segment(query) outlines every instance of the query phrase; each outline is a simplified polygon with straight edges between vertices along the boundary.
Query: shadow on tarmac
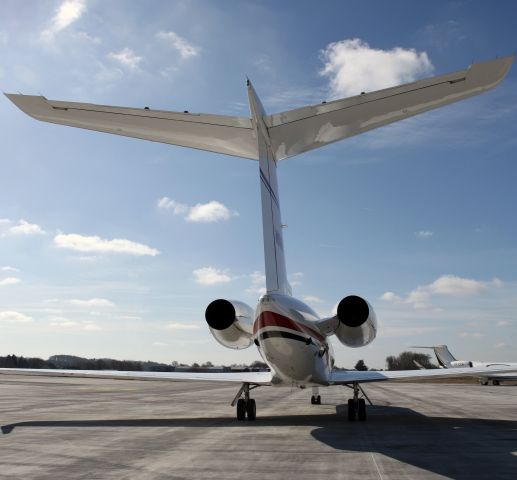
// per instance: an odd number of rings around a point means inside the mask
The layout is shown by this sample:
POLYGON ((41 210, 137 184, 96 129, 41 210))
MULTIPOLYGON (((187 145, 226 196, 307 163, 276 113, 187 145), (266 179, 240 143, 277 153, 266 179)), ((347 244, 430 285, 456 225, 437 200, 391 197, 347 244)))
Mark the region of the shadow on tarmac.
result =
MULTIPOLYGON (((97 427, 128 428, 140 427, 151 428, 197 427, 202 428, 255 428, 273 426, 277 428, 296 426, 316 427, 310 433, 314 439, 337 450, 378 454, 419 468, 437 474, 456 479, 465 480, 484 478, 515 479, 517 468, 517 422, 513 421, 423 416, 411 409, 387 406, 373 406, 368 408, 368 422, 348 422, 346 418, 347 409, 346 405, 338 405, 336 409, 337 415, 298 415, 279 417, 270 416, 257 418, 255 422, 240 422, 231 417, 123 419, 36 421, 20 422, 2 426, 1 431, 5 436, 20 428, 93 428, 97 427)), ((383 460, 380 473, 390 474, 382 471, 387 462, 383 460)))

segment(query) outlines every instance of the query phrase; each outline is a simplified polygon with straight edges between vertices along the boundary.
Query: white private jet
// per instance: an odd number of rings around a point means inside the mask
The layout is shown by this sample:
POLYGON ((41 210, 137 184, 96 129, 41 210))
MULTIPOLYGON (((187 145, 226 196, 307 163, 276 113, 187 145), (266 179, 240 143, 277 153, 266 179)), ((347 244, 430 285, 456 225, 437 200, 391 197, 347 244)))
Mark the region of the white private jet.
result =
POLYGON ((447 345, 436 345, 434 346, 416 346, 412 348, 420 348, 433 349, 437 360, 441 368, 447 369, 466 368, 486 368, 485 375, 477 375, 477 376, 481 385, 487 385, 490 383, 495 386, 504 381, 517 381, 517 375, 507 374, 495 374, 490 369, 499 367, 501 366, 517 368, 517 363, 499 362, 483 362, 468 360, 457 360, 448 349, 447 345))
MULTIPOLYGON (((42 96, 7 94, 8 98, 25 113, 38 120, 220 153, 259 161, 266 282, 267 293, 261 297, 255 310, 240 301, 216 299, 206 307, 205 317, 210 330, 217 341, 228 348, 241 349, 256 345, 262 358, 270 367, 271 372, 227 373, 179 373, 1 369, 0 373, 156 379, 161 380, 194 380, 236 382, 242 384, 231 405, 236 406, 237 420, 256 419, 256 403, 250 396, 251 389, 264 385, 312 387, 311 403, 320 404, 319 386, 344 385, 353 389, 353 397, 348 400, 348 420, 366 420, 366 395, 359 384, 366 382, 441 376, 477 375, 486 369, 469 368, 452 370, 372 371, 333 371, 334 357, 328 337, 334 335, 347 347, 362 347, 373 341, 377 331, 376 315, 370 303, 357 295, 346 296, 339 303, 333 316, 322 319, 306 304, 292 296, 286 270, 276 169, 278 162, 301 153, 488 91, 500 83, 513 63, 514 55, 472 65, 464 70, 356 96, 270 115, 266 114, 249 80, 247 86, 251 118, 119 107, 48 100, 42 96)), ((508 367, 498 367, 493 371, 507 371, 508 367)))

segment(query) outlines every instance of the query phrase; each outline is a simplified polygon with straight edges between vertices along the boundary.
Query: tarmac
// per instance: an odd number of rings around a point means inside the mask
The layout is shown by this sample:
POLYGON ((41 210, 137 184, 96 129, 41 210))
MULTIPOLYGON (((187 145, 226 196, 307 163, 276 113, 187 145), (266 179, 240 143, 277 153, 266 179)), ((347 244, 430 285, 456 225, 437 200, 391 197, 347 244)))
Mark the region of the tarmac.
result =
POLYGON ((351 391, 343 386, 321 389, 322 405, 310 405, 310 390, 263 387, 252 391, 257 403, 257 421, 238 422, 230 403, 239 387, 235 384, 51 378, 0 375, 0 479, 241 479, 245 480, 330 479, 517 479, 517 387, 450 384, 384 383, 369 384, 364 387, 375 406, 368 408, 368 421, 347 422, 346 403, 351 391))

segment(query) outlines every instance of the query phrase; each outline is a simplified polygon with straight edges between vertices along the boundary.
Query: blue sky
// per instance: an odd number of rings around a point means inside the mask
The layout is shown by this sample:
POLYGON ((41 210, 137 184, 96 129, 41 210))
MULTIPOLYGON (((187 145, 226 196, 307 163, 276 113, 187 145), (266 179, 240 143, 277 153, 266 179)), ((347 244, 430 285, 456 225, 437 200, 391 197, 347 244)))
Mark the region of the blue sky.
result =
MULTIPOLYGON (((216 297, 237 298, 254 307, 264 281, 257 163, 236 158, 36 122, 2 97, 0 104, 0 352, 46 357, 56 353, 162 361, 237 363, 259 358, 254 348, 235 353, 212 340, 204 321, 204 307, 216 297)), ((369 366, 383 367, 385 358, 415 344, 447 343, 460 358, 517 361, 517 268, 516 176, 517 74, 514 66, 502 84, 493 92, 281 162, 279 174, 287 263, 294 292, 325 316, 344 295, 361 294, 375 306, 379 321, 378 337, 371 346, 354 351, 334 342, 338 365, 351 366, 362 357, 369 366)), ((487 2, 269 2, 12 1, 0 2, 0 90, 44 95, 49 99, 247 116, 245 77, 250 76, 269 113, 464 68, 470 63, 513 53, 517 44, 514 1, 499 1, 496 9, 487 2)))

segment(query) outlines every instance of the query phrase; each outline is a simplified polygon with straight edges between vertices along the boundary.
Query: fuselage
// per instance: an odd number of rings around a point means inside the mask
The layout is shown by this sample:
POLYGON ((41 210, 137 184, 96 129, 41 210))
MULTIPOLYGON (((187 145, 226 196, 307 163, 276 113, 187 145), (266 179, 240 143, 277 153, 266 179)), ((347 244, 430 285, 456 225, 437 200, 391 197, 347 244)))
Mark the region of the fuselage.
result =
POLYGON ((303 302, 293 297, 286 295, 269 293, 260 298, 256 309, 253 327, 253 339, 263 359, 270 367, 275 376, 275 383, 287 383, 300 386, 309 385, 327 385, 330 372, 334 364, 334 356, 331 346, 324 335, 320 332, 314 323, 319 317, 312 309, 303 302))

